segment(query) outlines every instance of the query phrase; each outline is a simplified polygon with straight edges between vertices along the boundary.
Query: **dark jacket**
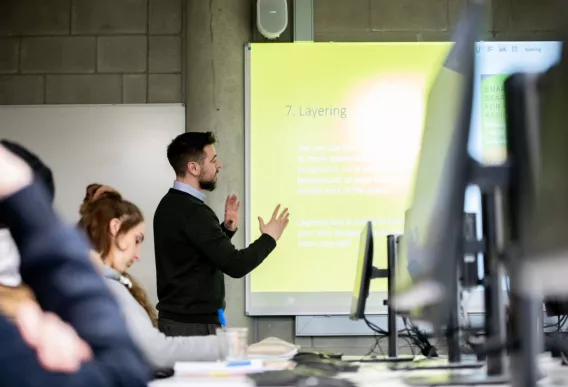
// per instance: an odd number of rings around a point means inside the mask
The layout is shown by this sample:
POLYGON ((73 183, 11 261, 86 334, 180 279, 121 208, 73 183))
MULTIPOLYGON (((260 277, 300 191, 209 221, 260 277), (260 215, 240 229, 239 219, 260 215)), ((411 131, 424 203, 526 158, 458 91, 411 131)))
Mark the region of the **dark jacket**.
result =
POLYGON ((226 229, 220 222, 213 210, 201 200, 187 193, 171 188, 160 202, 153 218, 154 232, 155 262, 156 264, 159 317, 180 322, 214 324, 219 324, 217 311, 225 306, 225 296, 224 273, 236 279, 244 277, 264 261, 276 246, 276 241, 267 234, 263 234, 246 248, 238 250, 230 241, 234 233, 226 229))
POLYGON ((113 386, 130 387, 146 386, 149 376, 148 366, 130 337, 118 306, 88 258, 87 244, 73 228, 64 226, 52 210, 43 187, 36 183, 0 202, 0 219, 7 224, 18 247, 21 258, 21 273, 23 281, 30 286, 36 295, 39 303, 44 310, 53 312, 69 323, 92 348, 95 358, 84 365, 77 373, 69 374, 47 372, 38 362, 35 353, 25 344, 14 325, 0 317, 0 376, 3 386, 19 386, 65 387, 70 386, 109 387, 113 386))

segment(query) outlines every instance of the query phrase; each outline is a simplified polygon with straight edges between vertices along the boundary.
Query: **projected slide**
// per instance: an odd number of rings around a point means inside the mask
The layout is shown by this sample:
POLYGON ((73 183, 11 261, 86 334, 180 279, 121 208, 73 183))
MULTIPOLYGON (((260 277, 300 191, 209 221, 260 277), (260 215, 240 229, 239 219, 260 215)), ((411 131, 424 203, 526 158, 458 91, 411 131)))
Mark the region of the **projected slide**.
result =
MULTIPOLYGON (((291 222, 273 254, 247 278, 246 312, 254 315, 348 314, 354 282, 359 235, 366 220, 372 220, 375 239, 375 267, 386 266, 386 234, 402 233, 404 212, 408 205, 410 187, 420 143, 425 104, 428 88, 451 45, 447 43, 339 43, 251 44, 246 49, 247 123, 247 202, 246 208, 247 244, 259 236, 257 216, 268 217, 277 202, 289 206, 291 213, 291 222)), ((477 44, 477 68, 470 152, 472 156, 486 163, 501 163, 506 157, 503 82, 509 74, 518 71, 543 71, 560 58, 560 42, 483 42, 477 44)), ((386 294, 386 281, 374 279, 367 305, 368 314, 385 312, 382 302, 386 294)), ((480 198, 478 189, 470 188, 466 194, 466 211, 478 214, 479 233, 481 225, 480 198)), ((482 307, 481 294, 469 303, 472 311, 482 307)))
MULTIPOLYGON (((281 314, 348 313, 353 288, 359 235, 366 221, 372 220, 375 239, 375 266, 386 266, 386 235, 403 232, 404 211, 408 205, 409 188, 420 143, 427 89, 449 49, 450 43, 405 43, 359 44, 313 43, 309 44, 252 44, 248 56, 250 61, 248 151, 248 177, 247 214, 249 242, 259 237, 257 216, 268 216, 277 202, 290 207, 291 222, 273 254, 248 277, 247 311, 252 314, 281 314)), ((372 287, 374 291, 386 291, 386 280, 375 280, 372 287)), ((382 307, 382 297, 377 297, 376 305, 382 307)))

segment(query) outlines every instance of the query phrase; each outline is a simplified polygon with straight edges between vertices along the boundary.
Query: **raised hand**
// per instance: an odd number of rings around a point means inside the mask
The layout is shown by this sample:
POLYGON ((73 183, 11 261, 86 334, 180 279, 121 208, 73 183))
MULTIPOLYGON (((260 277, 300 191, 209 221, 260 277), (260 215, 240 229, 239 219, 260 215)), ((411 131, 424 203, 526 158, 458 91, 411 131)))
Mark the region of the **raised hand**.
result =
POLYGON ((287 207, 281 212, 279 214, 280 208, 280 203, 274 210, 271 218, 269 222, 265 223, 261 217, 258 216, 259 226, 261 233, 269 235, 277 241, 281 236, 283 232, 288 224, 289 220, 289 213, 287 207))
POLYGON ((224 224, 227 229, 231 231, 235 231, 238 227, 240 203, 236 195, 228 195, 226 201, 225 207, 225 211, 224 224))

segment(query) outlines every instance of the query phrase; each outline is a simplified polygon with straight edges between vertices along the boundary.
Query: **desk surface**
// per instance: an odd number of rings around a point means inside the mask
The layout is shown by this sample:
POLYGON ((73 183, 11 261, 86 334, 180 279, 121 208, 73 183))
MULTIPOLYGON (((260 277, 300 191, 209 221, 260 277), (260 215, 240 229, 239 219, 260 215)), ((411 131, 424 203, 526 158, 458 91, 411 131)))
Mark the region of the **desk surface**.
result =
MULTIPOLYGON (((366 363, 361 365, 359 371, 355 373, 347 373, 341 374, 337 377, 347 379, 353 382, 358 386, 363 387, 379 386, 384 387, 409 387, 404 382, 403 377, 408 376, 420 375, 440 376, 442 381, 449 373, 449 371, 441 370, 399 371, 390 371, 385 363, 366 363)), ((178 387, 193 386, 246 387, 255 385, 245 377, 229 377, 205 378, 174 376, 172 378, 154 381, 149 384, 149 387, 178 387)), ((568 367, 564 367, 560 366, 560 362, 547 356, 543 356, 540 360, 540 368, 551 382, 543 384, 552 384, 553 379, 555 385, 568 385, 568 367)), ((452 373, 468 374, 484 372, 485 369, 452 371, 452 373)), ((502 386, 510 386, 510 384, 506 384, 502 386)))

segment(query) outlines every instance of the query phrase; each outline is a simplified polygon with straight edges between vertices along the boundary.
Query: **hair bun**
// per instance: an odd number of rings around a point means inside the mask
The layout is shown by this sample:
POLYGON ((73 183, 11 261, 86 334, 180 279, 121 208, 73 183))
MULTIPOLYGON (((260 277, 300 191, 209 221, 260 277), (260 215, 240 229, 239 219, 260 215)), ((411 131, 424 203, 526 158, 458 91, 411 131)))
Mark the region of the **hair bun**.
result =
POLYGON ((105 198, 118 201, 122 201, 123 199, 120 193, 111 189, 112 190, 106 191, 97 196, 93 201, 97 201, 97 200, 105 198))

